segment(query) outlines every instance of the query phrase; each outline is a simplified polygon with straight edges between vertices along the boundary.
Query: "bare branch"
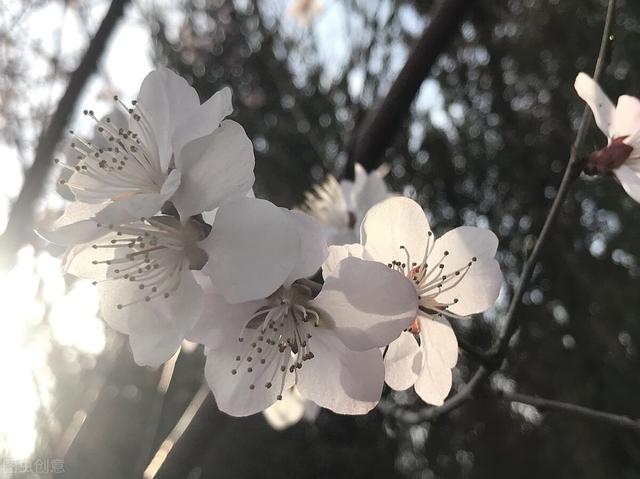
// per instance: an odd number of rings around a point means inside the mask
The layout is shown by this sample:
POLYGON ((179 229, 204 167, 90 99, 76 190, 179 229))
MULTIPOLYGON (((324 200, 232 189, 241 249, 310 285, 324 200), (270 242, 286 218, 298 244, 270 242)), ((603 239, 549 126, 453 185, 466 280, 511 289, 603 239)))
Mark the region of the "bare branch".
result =
POLYGON ((66 90, 48 124, 41 135, 37 146, 34 160, 32 165, 26 174, 22 188, 16 200, 13 204, 5 233, 0 238, 0 263, 5 267, 9 267, 14 261, 16 252, 22 244, 29 240, 33 227, 34 206, 37 199, 42 193, 52 162, 52 156, 58 142, 75 109, 78 98, 91 75, 97 67, 98 62, 104 52, 107 42, 117 23, 123 15, 125 6, 130 0, 112 0, 111 4, 77 69, 72 73, 66 90))
POLYGON ((434 6, 429 22, 395 81, 378 109, 368 114, 360 128, 354 132, 349 150, 349 161, 345 173, 346 178, 353 179, 355 163, 361 163, 369 172, 381 164, 385 151, 390 145, 396 133, 400 129, 414 99, 436 60, 458 31, 458 28, 466 14, 474 4, 476 0, 439 0, 434 6))
POLYGON ((631 429, 640 432, 640 420, 630 418, 626 416, 609 413, 596 410, 569 403, 532 396, 519 393, 513 393, 501 392, 498 397, 510 402, 516 402, 530 405, 542 410, 554 410, 566 412, 585 418, 606 423, 614 426, 631 429))

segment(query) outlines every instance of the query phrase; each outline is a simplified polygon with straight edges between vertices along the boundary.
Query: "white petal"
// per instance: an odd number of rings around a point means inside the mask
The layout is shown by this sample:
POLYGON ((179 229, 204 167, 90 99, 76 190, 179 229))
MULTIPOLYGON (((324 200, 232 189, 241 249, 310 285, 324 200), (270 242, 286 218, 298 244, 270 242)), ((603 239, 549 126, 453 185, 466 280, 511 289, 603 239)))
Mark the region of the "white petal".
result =
POLYGON ((271 427, 276 430, 283 430, 298 423, 305 415, 305 404, 309 402, 301 397, 295 387, 283 392, 282 399, 277 401, 263 412, 265 418, 271 427))
POLYGON ((182 173, 181 185, 173 198, 174 203, 183 218, 211 210, 229 201, 245 196, 252 186, 254 181, 253 169, 255 163, 252 144, 242 127, 237 123, 227 119, 210 135, 193 141, 185 146, 177 163, 182 173))
POLYGON ((77 202, 67 203, 64 213, 55 221, 52 229, 48 231, 38 231, 38 234, 51 243, 62 245, 70 245, 84 243, 91 241, 107 233, 104 228, 100 228, 97 223, 93 218, 95 214, 105 207, 106 203, 98 204, 92 204, 77 202))
POLYGON ((285 210, 292 222, 296 227, 301 241, 300 256, 295 266, 287 279, 286 283, 290 284, 297 279, 309 277, 315 274, 320 268, 328 254, 328 250, 325 232, 320 222, 314 218, 302 212, 293 210, 285 210))
POLYGON ((143 218, 148 218, 158 213, 169 196, 157 193, 146 193, 142 194, 136 194, 113 202, 96 214, 96 219, 100 224, 107 225, 114 225, 125 224, 143 218))
POLYGON ((177 163, 178 168, 181 168, 180 162, 182 148, 188 143, 195 139, 210 135, 216 129, 217 129, 224 118, 232 113, 231 89, 226 87, 217 92, 203 104, 197 107, 181 124, 177 125, 176 131, 173 134, 173 148, 177 163))
POLYGON ((216 349, 222 347, 229 342, 237 342, 241 332, 248 320, 256 311, 267 303, 263 300, 258 300, 235 304, 231 304, 225 301, 223 296, 215 292, 210 285, 205 288, 203 312, 195 324, 186 334, 187 339, 204 345, 209 348, 216 349))
POLYGON ((372 207, 367 213, 362 223, 361 230, 361 242, 372 258, 385 264, 397 261, 406 262, 406 254, 399 246, 404 246, 410 254, 410 262, 421 262, 424 256, 430 231, 429 225, 423 210, 415 201, 404 197, 392 197, 372 207))
POLYGON ((178 325, 160 318, 154 314, 151 310, 140 307, 140 313, 130 318, 129 323, 129 340, 136 364, 143 366, 157 367, 172 357, 180 346, 183 340, 183 332, 178 325))
POLYGON ((615 109, 611 101, 602 90, 598 84, 589 76, 581 72, 577 77, 574 86, 578 94, 588 105, 592 111, 597 125, 600 129, 607 137, 611 137, 611 128, 613 121, 615 109))
POLYGON ((357 218, 362 219, 370 208, 388 198, 390 194, 382 176, 376 171, 369 174, 361 189, 355 192, 354 199, 354 205, 356 212, 357 218))
MULTIPOLYGON (((236 341, 228 341, 222 348, 208 350, 205 368, 205 376, 209 385, 213 392, 219 409, 224 412, 233 416, 246 416, 263 411, 276 402, 281 390, 281 374, 278 368, 279 363, 268 364, 261 366, 255 363, 252 372, 248 372, 248 367, 246 362, 239 366, 236 357, 243 354, 242 344, 236 341), (269 388, 265 387, 268 382, 274 384, 269 388), (235 370, 236 374, 231 373, 235 370)), ((287 372, 282 391, 293 386, 294 375, 287 372)), ((288 368, 291 362, 284 366, 288 368)), ((281 357, 276 353, 277 359, 281 357)))
POLYGON ((378 262, 361 260, 356 258, 347 258, 340 262, 336 271, 326 278, 321 293, 310 303, 326 313, 336 334, 348 348, 359 351, 385 346, 398 337, 402 331, 412 323, 416 316, 418 304, 418 298, 412 282, 401 274, 378 262))
POLYGON ((337 246, 336 244, 329 247, 327 257, 322 265, 322 270, 323 278, 326 278, 334 273, 339 263, 344 259, 349 257, 353 257, 361 259, 365 259, 365 254, 363 246, 357 243, 355 244, 350 244, 337 246))
POLYGON ((301 243, 296 226, 284 212, 268 201, 258 199, 244 198, 225 205, 219 209, 210 234, 202 244, 209 255, 208 271, 215 289, 222 293, 227 301, 235 303, 264 298, 276 291, 285 281, 293 269, 300 255, 301 243))
POLYGON ((437 240, 433 250, 427 262, 434 267, 438 261, 445 266, 440 273, 450 278, 450 283, 443 288, 443 292, 435 299, 442 304, 454 303, 448 309, 457 314, 466 315, 482 312, 495 303, 502 283, 502 274, 498 264, 493 258, 497 249, 498 241, 494 233, 487 229, 464 226, 450 231, 437 240), (459 279, 454 278, 455 271, 460 271, 459 279), (470 262, 471 266, 467 268, 470 262))
POLYGON ((423 356, 422 369, 414 386, 417 394, 426 402, 433 405, 441 405, 449 393, 452 385, 452 378, 451 369, 456 365, 458 354, 458 346, 456 337, 448 322, 442 318, 429 318, 419 317, 421 345, 423 356))
POLYGON ((305 362, 299 372, 297 387, 302 396, 311 400, 318 405, 340 414, 364 414, 374 408, 380 399, 384 382, 384 367, 381 352, 377 349, 361 352, 348 350, 332 332, 321 328, 315 328, 309 345, 315 357, 305 362))
POLYGON ((619 97, 616 108, 614 113, 613 122, 611 129, 611 137, 615 138, 617 137, 630 136, 634 135, 640 131, 640 100, 635 97, 627 95, 623 95, 619 97))
POLYGON ((623 165, 613 171, 614 173, 629 196, 637 202, 640 202, 640 174, 625 165, 623 165))
POLYGON ((422 352, 413 334, 409 332, 402 332, 401 336, 390 344, 384 357, 385 373, 385 381, 393 390, 405 390, 414 385, 422 367, 422 352))
MULTIPOLYGON (((106 248, 93 249, 92 243, 84 243, 70 248, 65 255, 63 263, 63 272, 71 274, 78 277, 96 280, 101 280, 107 277, 109 267, 105 262, 114 258, 116 252, 112 249, 106 248)), ((115 233, 111 233, 101 237, 100 243, 106 243, 116 238, 115 233)))

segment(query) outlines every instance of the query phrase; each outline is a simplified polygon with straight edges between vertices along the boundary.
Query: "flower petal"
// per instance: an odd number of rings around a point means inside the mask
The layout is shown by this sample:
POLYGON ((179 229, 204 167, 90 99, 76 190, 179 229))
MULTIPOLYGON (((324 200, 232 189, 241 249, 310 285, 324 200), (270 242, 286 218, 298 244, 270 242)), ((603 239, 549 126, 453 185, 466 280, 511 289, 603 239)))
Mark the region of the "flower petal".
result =
POLYGON ((195 139, 210 135, 213 131, 217 129, 224 118, 232 113, 233 109, 231 99, 232 94, 230 88, 226 87, 216 93, 204 103, 198 107, 176 127, 176 131, 174 131, 172 141, 174 154, 176 159, 176 166, 181 169, 182 165, 180 164, 182 148, 191 141, 195 139))
POLYGON ((219 209, 210 234, 202 244, 209 255, 207 269, 216 290, 222 293, 228 302, 237 303, 266 297, 273 293, 285 282, 299 258, 301 245, 297 227, 283 211, 268 201, 249 198, 243 198, 225 205, 219 209))
POLYGON ((377 204, 368 211, 362 223, 361 230, 361 242, 373 259, 385 264, 398 260, 406 261, 406 254, 399 246, 404 246, 409 253, 412 262, 420 262, 424 256, 430 232, 429 225, 423 210, 415 201, 405 197, 392 197, 377 204))
POLYGON ((178 162, 182 174, 181 185, 173 198, 174 203, 183 218, 211 210, 229 201, 245 196, 252 186, 254 181, 253 169, 255 163, 252 144, 242 127, 237 123, 226 119, 212 134, 189 143, 183 149, 178 162))
POLYGON ((494 233, 487 229, 467 226, 462 226, 448 232, 436 241, 434 248, 429 257, 429 263, 435 265, 438 261, 444 266, 440 274, 448 277, 451 281, 443 287, 443 292, 435 297, 438 302, 444 304, 451 304, 448 309, 456 314, 465 315, 482 312, 495 303, 502 283, 502 274, 498 264, 493 257, 497 249, 498 241, 494 233), (453 278, 456 271, 460 272, 459 278, 453 278))
POLYGON ((414 387, 417 394, 426 402, 433 405, 441 405, 449 393, 452 385, 452 377, 451 370, 457 362, 458 352, 458 344, 454 333, 448 322, 443 318, 419 317, 421 346, 423 357, 422 368, 414 387))
POLYGON ((48 231, 38 231, 38 234, 51 243, 70 246, 75 244, 86 243, 106 234, 106 230, 98 226, 97 222, 93 219, 94 215, 106 206, 106 203, 98 204, 92 204, 79 202, 75 201, 67 204, 64 213, 55 221, 52 229, 48 231))
POLYGON ((323 264, 322 265, 322 270, 323 278, 326 278, 334 273, 339 263, 344 259, 349 257, 353 257, 361 259, 365 259, 365 252, 362 245, 355 243, 356 244, 339 245, 341 246, 333 245, 328 247, 328 255, 323 264))
POLYGON ((113 202, 96 214, 96 221, 101 224, 106 225, 119 225, 128 223, 143 218, 148 218, 159 212, 163 205, 170 195, 155 193, 145 193, 143 194, 136 194, 113 202))
POLYGON ((380 399, 384 382, 384 368, 381 352, 377 349, 361 352, 352 351, 346 348, 333 332, 319 327, 314 330, 310 345, 314 355, 313 359, 305 362, 299 372, 297 387, 301 395, 319 405, 340 414, 364 414, 374 408, 380 399))
POLYGON ((625 136, 630 136, 634 135, 640 131, 640 100, 635 97, 627 95, 623 95, 618 98, 617 104, 613 118, 613 123, 611 127, 611 137, 615 138, 625 136))
POLYGON ((400 391, 405 390, 414 385, 421 370, 422 366, 422 353, 420 347, 413 334, 409 332, 402 332, 398 339, 390 343, 389 347, 384 357, 385 373, 385 381, 392 389, 400 391))
POLYGON ((640 173, 634 171, 626 165, 623 165, 613 171, 627 194, 637 202, 640 202, 640 173))
POLYGON ((295 280, 312 276, 317 272, 327 257, 328 251, 326 236, 321 223, 314 218, 302 212, 293 210, 286 210, 286 212, 298 231, 301 242, 300 256, 295 266, 286 281, 287 284, 291 284, 295 280))
POLYGON ((347 258, 340 262, 333 274, 327 277, 319 295, 310 303, 326 313, 336 334, 348 348, 357 351, 362 351, 387 345, 399 336, 403 329, 407 328, 416 317, 418 302, 416 291, 411 281, 398 272, 393 270, 378 262, 361 260, 356 258, 347 258))
POLYGON ((276 430, 283 430, 298 423, 305 415, 305 404, 311 403, 300 396, 295 387, 283 392, 282 399, 277 401, 270 407, 263 411, 263 415, 271 427, 276 430))
MULTIPOLYGON (((282 376, 278 368, 278 364, 268 364, 262 367, 257 367, 249 373, 246 363, 239 368, 236 358, 241 353, 237 339, 233 341, 228 341, 220 348, 208 350, 205 368, 205 376, 209 385, 213 392, 219 409, 228 414, 239 417, 253 414, 263 411, 276 402, 278 394, 294 385, 294 375, 287 373, 284 377, 284 384, 280 384, 282 376), (274 383, 271 387, 267 388, 266 383, 274 383), (235 375, 231 371, 236 371, 235 375)), ((291 358, 285 367, 289 367, 291 363, 291 358)))
POLYGON ((586 74, 581 72, 576 78, 574 86, 578 94, 588 105, 592 111, 597 125, 600 129, 607 137, 612 137, 611 128, 613 121, 615 109, 611 101, 594 80, 586 74))

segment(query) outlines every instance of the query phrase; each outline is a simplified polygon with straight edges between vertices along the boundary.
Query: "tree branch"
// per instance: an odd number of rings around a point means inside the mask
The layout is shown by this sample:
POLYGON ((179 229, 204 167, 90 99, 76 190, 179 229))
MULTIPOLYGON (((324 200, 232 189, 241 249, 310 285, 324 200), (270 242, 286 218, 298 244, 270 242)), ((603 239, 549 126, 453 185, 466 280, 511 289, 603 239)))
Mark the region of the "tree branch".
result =
POLYGON ((475 0, 437 0, 428 24, 379 108, 366 116, 362 126, 355 131, 349 149, 349 160, 345 173, 346 179, 354 179, 354 163, 359 163, 369 171, 373 170, 381 164, 385 152, 400 129, 414 99, 436 60, 458 31, 458 28, 469 9, 474 5, 475 0))
POLYGON ((631 429, 640 432, 640 420, 630 418, 626 416, 609 413, 596 410, 573 404, 517 393, 500 392, 497 396, 506 401, 513 402, 517 402, 530 405, 542 410, 554 410, 566 412, 589 419, 602 422, 619 427, 631 429))
MULTIPOLYGON (((591 122, 591 115, 589 107, 585 105, 579 127, 561 183, 532 252, 525 262, 518 284, 511 301, 505 317, 504 327, 491 351, 493 368, 481 366, 463 389, 447 400, 442 406, 427 409, 418 413, 401 414, 401 418, 409 422, 421 421, 434 419, 455 409, 471 398, 476 390, 502 363, 509 347, 510 340, 517 330, 516 312, 519 306, 543 246, 565 200, 568 194, 570 185, 579 173, 580 162, 578 158, 578 153, 586 136, 587 130, 591 122)), ((600 46, 593 78, 597 82, 605 67, 607 58, 616 0, 609 0, 600 46)))
POLYGON ((117 23, 123 15, 125 6, 130 0, 113 0, 100 26, 91 41, 85 54, 77 68, 71 75, 68 85, 55 111, 39 139, 32 165, 26 174, 22 188, 17 198, 13 204, 5 232, 0 239, 0 265, 7 268, 13 264, 16 252, 22 244, 28 241, 33 229, 34 206, 37 198, 41 195, 52 164, 52 155, 75 109, 78 98, 104 52, 108 41, 117 23))

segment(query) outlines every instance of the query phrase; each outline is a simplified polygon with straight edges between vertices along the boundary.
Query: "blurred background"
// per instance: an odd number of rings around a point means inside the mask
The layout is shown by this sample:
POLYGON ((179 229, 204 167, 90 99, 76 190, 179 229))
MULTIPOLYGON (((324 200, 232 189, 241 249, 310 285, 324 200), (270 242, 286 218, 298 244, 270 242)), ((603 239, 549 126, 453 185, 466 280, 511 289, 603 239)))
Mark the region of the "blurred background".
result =
MULTIPOLYGON (((106 0, 0 0, 0 224, 3 268, 0 272, 0 477, 134 478, 154 475, 149 464, 162 444, 174 440, 181 418, 201 402, 203 352, 188 345, 161 370, 135 366, 126 339, 107 328, 98 316, 97 294, 91 285, 60 274, 60 249, 39 240, 32 229, 49 226, 65 206, 51 159, 68 145, 66 132, 55 136, 46 166, 31 167, 46 128, 104 15, 113 15, 103 51, 97 52, 78 100, 70 103, 68 127, 90 138, 93 126, 80 113, 90 107, 98 116, 112 112, 114 93, 127 102, 135 98, 142 79, 156 65, 165 64, 190 81, 204 100, 226 84, 234 90, 235 119, 244 126, 256 150, 256 194, 288 208, 300 204, 304 192, 330 174, 340 176, 346 167, 349 138, 364 116, 382 100, 429 19, 430 0, 119 0, 121 14, 106 0)), ((362 417, 341 417, 323 410, 316 420, 274 432, 261 415, 235 420, 213 410, 206 420, 210 438, 199 445, 181 478, 540 478, 640 478, 640 442, 635 432, 497 399, 489 390, 516 390, 640 418, 640 209, 612 179, 582 177, 572 190, 536 270, 519 315, 521 327, 503 369, 494 375, 476 400, 433 423, 402 424, 388 411, 424 408, 413 392, 385 393, 382 408, 362 417)), ((387 179, 392 190, 416 198, 427 210, 435 233, 463 224, 493 228, 500 240, 499 259, 506 281, 496 307, 475 319, 463 334, 481 349, 491 344, 531 243, 541 226, 565 166, 583 105, 572 88, 577 71, 593 71, 607 2, 603 0, 510 0, 502 2, 478 2, 426 81, 385 158, 392 169, 387 179)), ((624 93, 640 96, 640 2, 619 0, 615 18, 613 50, 601 82, 613 99, 624 93)), ((454 375, 454 390, 468 379, 477 366, 462 353, 454 375)), ((592 125, 583 155, 603 146, 604 138, 592 125)))

